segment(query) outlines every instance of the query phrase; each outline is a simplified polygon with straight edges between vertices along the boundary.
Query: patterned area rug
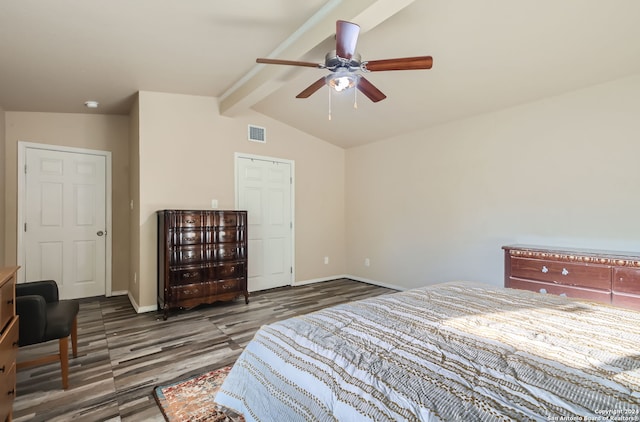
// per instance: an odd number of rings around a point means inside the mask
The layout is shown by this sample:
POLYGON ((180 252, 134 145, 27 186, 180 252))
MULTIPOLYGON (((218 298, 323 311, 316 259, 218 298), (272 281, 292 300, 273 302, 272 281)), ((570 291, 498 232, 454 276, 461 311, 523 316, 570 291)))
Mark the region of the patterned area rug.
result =
POLYGON ((153 391, 154 396, 166 420, 171 422, 244 422, 244 418, 232 411, 216 404, 213 399, 231 368, 228 366, 185 380, 162 386, 155 387, 153 391))

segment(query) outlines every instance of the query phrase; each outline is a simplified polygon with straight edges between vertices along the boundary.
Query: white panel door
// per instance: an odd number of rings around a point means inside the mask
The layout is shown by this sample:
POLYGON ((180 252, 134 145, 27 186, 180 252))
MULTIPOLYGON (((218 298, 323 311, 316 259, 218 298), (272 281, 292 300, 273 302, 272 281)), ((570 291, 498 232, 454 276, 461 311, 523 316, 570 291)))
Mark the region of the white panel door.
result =
POLYGON ((106 273, 106 162, 105 156, 32 148, 26 148, 26 161, 24 233, 23 237, 25 277, 26 282, 52 278, 58 283, 61 298, 67 299, 105 295, 106 273))
POLYGON ((292 172, 290 163, 284 162, 238 157, 237 165, 238 177, 238 209, 248 210, 248 291, 263 290, 292 284, 292 203, 292 172))

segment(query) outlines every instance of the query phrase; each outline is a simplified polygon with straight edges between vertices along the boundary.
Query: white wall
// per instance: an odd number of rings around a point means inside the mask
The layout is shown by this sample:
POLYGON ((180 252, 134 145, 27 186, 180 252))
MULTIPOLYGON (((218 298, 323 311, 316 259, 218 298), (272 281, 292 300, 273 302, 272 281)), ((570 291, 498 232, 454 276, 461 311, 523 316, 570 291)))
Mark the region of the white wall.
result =
POLYGON ((139 127, 139 218, 136 224, 139 231, 139 263, 134 261, 131 268, 139 268, 140 294, 137 300, 142 308, 156 304, 157 210, 173 208, 209 209, 212 199, 219 200, 219 209, 235 209, 234 153, 239 152, 286 159, 295 161, 295 270, 296 282, 342 275, 346 268, 344 165, 344 150, 254 112, 231 118, 218 115, 217 98, 140 91, 138 99, 139 127), (267 144, 260 144, 247 141, 247 127, 249 123, 267 128, 267 144), (323 264, 323 256, 330 256, 330 265, 323 264))
POLYGON ((5 190, 5 227, 4 240, 6 265, 14 265, 17 261, 17 219, 18 177, 17 161, 19 140, 44 144, 109 151, 112 155, 112 287, 114 292, 127 291, 127 277, 129 273, 129 193, 128 185, 129 171, 129 118, 124 116, 64 113, 18 112, 6 112, 5 113, 6 124, 5 139, 6 164, 5 178, 2 182, 5 190))
MULTIPOLYGON (((4 243, 5 235, 5 220, 6 216, 5 195, 5 183, 0 182, 0 267, 5 266, 5 241, 4 243)), ((4 110, 1 106, 0 109, 0 174, 5 182, 7 179, 5 173, 6 163, 5 123, 5 114, 4 110)))
POLYGON ((359 278, 407 288, 457 279, 476 280, 503 285, 503 255, 500 247, 505 244, 520 243, 640 251, 640 225, 638 219, 640 184, 640 75, 498 112, 459 121, 347 151, 347 272, 359 278), (364 258, 370 258, 371 267, 363 266, 364 258))

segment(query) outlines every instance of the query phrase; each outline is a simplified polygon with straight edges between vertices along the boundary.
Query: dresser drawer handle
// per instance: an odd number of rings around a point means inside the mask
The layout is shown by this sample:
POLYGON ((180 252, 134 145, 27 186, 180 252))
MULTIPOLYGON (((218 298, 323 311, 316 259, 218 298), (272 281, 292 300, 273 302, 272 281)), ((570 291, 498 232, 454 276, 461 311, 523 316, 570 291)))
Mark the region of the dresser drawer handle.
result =
POLYGON ((183 274, 183 278, 194 278, 198 276, 198 272, 194 272, 192 273, 185 273, 183 274))
POLYGON ((549 270, 548 269, 546 266, 543 266, 541 270, 542 273, 548 273, 549 270))
POLYGON ((569 274, 569 271, 565 268, 563 268, 562 273, 563 276, 565 276, 569 274))
POLYGON ((187 224, 193 224, 197 221, 195 219, 191 219, 185 218, 184 222, 187 224))
POLYGON ((8 300, 7 303, 7 304, 12 305, 13 305, 14 301, 14 299, 12 298, 8 300))
POLYGON ((11 389, 13 390, 8 391, 7 395, 10 396, 14 395, 15 393, 15 389, 11 389))

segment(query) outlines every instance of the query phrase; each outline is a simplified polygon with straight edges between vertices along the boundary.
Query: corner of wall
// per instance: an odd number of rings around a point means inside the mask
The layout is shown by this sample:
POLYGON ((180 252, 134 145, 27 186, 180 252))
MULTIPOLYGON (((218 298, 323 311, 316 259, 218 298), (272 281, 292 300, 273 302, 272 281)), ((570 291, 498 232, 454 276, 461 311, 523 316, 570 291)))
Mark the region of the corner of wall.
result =
POLYGON ((6 246, 5 232, 6 222, 5 224, 6 214, 5 216, 6 204, 5 193, 6 191, 5 184, 8 179, 5 174, 7 156, 6 151, 6 142, 5 119, 5 113, 4 109, 0 107, 0 149, 4 153, 0 155, 5 159, 0 159, 0 174, 4 176, 2 178, 3 182, 0 185, 0 267, 5 266, 5 244, 6 246))
POLYGON ((136 96, 135 102, 132 106, 130 114, 130 125, 129 129, 130 147, 129 153, 130 163, 130 176, 129 181, 130 203, 130 236, 129 240, 130 244, 130 270, 128 287, 130 300, 136 304, 140 302, 140 204, 140 164, 139 160, 140 128, 140 117, 139 96, 136 96))

